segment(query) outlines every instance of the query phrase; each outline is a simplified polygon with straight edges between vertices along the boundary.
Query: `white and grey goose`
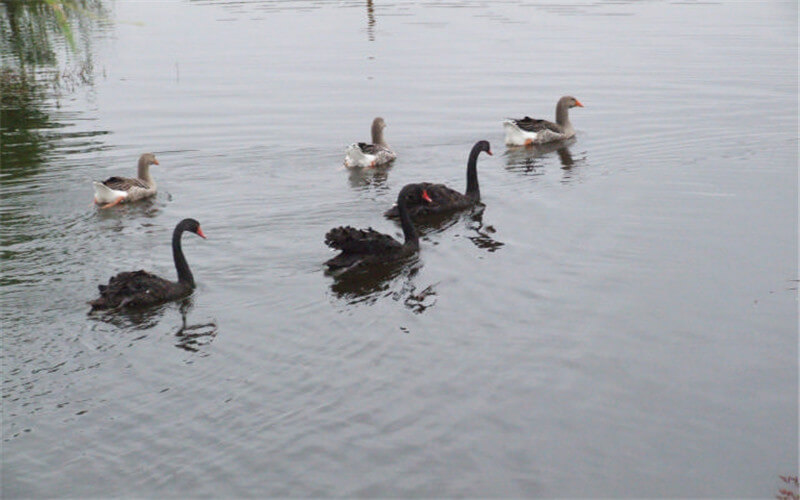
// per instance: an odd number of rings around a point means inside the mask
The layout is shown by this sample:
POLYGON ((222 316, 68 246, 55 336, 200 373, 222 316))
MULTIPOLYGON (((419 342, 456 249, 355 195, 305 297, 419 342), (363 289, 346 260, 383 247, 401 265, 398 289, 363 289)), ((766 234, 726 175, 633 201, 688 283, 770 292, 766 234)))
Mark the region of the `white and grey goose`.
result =
POLYGON ((376 117, 373 121, 371 131, 372 143, 368 144, 362 142, 350 144, 345 151, 346 154, 344 162, 344 166, 349 167, 374 167, 387 164, 397 158, 397 155, 384 140, 383 130, 386 126, 384 119, 380 117, 376 117))
POLYGON ((94 202, 102 208, 108 208, 124 202, 131 202, 152 196, 157 193, 157 186, 149 171, 150 164, 160 165, 153 153, 145 153, 139 157, 137 178, 111 177, 102 182, 93 181, 95 193, 94 202))
POLYGON ((575 131, 569 119, 569 109, 575 107, 584 107, 574 96, 564 96, 559 99, 556 106, 556 123, 547 120, 531 118, 527 116, 521 119, 506 119, 503 123, 505 131, 505 145, 514 146, 540 144, 568 139, 575 135, 575 131))

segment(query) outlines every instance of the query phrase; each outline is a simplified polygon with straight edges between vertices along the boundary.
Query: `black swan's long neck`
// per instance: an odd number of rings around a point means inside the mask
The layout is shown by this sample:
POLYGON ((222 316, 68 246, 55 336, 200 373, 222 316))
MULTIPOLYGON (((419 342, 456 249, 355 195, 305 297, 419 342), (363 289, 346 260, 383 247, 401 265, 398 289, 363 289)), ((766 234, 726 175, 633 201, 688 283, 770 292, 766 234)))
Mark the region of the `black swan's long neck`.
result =
POLYGON ((405 245, 416 247, 419 247, 419 239, 406 205, 406 201, 402 198, 398 203, 398 209, 405 240, 405 245))
POLYGON ((476 144, 471 151, 468 161, 467 172, 467 180, 466 195, 478 201, 480 200, 480 193, 477 172, 477 158, 482 150, 479 145, 476 144))
POLYGON ((195 284, 193 277, 188 264, 182 251, 181 244, 181 238, 184 228, 179 224, 175 229, 173 234, 172 243, 173 256, 178 278, 178 282, 194 288, 195 284))
POLYGON ((563 127, 567 127, 570 125, 569 116, 569 105, 566 101, 559 100, 556 106, 556 123, 563 127))

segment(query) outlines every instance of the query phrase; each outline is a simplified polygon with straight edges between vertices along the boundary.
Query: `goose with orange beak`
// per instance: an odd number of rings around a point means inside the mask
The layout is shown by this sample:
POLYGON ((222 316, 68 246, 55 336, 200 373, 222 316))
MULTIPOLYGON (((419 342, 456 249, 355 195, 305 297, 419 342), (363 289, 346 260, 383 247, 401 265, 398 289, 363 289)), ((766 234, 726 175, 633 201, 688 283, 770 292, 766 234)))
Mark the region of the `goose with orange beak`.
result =
POLYGON ((569 109, 576 107, 583 107, 582 103, 573 96, 565 96, 560 98, 556 106, 556 122, 540 119, 536 119, 526 116, 521 119, 506 119, 503 123, 505 131, 505 145, 510 146, 527 146, 569 139, 575 135, 575 131, 569 119, 569 109))
POLYGON ((93 181, 95 193, 94 202, 103 209, 112 207, 120 203, 126 203, 154 196, 157 192, 157 186, 149 171, 150 165, 160 165, 153 153, 146 153, 141 155, 138 164, 137 178, 111 177, 102 182, 93 181))

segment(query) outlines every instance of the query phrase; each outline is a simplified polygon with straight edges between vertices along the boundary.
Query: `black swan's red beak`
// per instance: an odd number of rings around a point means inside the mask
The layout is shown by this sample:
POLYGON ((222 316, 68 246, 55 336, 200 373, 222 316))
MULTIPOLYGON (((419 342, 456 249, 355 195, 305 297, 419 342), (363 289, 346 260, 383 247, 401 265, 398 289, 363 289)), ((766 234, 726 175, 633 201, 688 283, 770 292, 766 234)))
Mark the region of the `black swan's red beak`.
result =
POLYGON ((205 235, 200 227, 198 227, 196 233, 199 236, 205 239, 207 239, 206 235, 205 235))
POLYGON ((423 190, 422 193, 422 199, 426 201, 427 202, 432 203, 433 201, 429 195, 428 196, 427 190, 423 190))

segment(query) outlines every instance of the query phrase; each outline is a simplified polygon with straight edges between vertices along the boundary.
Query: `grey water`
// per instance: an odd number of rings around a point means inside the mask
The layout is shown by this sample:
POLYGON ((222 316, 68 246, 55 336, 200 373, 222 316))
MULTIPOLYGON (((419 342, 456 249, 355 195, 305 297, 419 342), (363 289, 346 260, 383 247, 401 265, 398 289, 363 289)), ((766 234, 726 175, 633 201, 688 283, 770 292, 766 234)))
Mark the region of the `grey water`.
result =
POLYGON ((17 497, 772 497, 798 466, 798 155, 797 4, 793 2, 692 2, 188 1, 108 2, 106 14, 83 31, 77 45, 91 56, 93 80, 68 91, 54 92, 21 117, 4 109, 0 203, 2 218, 2 496, 17 497), (338 276, 325 273, 325 231, 340 224, 372 228, 400 237, 399 225, 382 217, 403 185, 424 180, 464 189, 467 152, 480 139, 490 140, 494 156, 481 155, 478 170, 484 209, 424 227, 419 257, 389 269, 338 276), (170 232, 184 216, 199 219, 208 240, 186 234, 182 244, 198 285, 190 300, 135 314, 87 316, 98 285, 120 271, 146 269, 173 279, 170 232), (570 112, 578 136, 568 143, 539 150, 504 147, 502 119, 527 115, 552 119, 556 100, 569 93, 585 105, 570 112), (135 173, 137 157, 148 150, 156 153, 159 194, 151 201, 100 210, 92 206, 91 180, 135 173), (367 139, 374 116, 386 118, 386 138, 400 156, 389 169, 347 171, 341 166, 346 145, 367 139))

